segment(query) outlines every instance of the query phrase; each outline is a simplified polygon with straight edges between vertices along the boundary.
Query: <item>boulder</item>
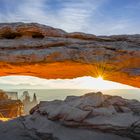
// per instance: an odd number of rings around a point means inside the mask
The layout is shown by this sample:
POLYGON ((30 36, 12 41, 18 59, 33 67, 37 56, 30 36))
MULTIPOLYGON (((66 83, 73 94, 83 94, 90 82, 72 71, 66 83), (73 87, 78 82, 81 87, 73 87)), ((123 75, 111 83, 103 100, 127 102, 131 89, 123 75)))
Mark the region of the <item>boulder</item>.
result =
POLYGON ((81 98, 73 98, 73 99, 68 101, 67 97, 66 100, 66 101, 69 105, 77 107, 81 109, 82 109, 88 106, 92 107, 96 107, 101 106, 104 101, 104 97, 102 93, 98 92, 96 93, 92 93, 84 94, 86 95, 79 97, 81 98))
POLYGON ((51 101, 53 102, 49 102, 49 104, 45 106, 41 107, 39 107, 39 112, 44 115, 47 115, 48 118, 52 120, 56 120, 71 121, 75 121, 79 122, 86 118, 89 115, 90 111, 85 111, 78 108, 76 108, 65 103, 61 103, 61 100, 60 102, 56 101, 58 102, 51 101))
POLYGON ((140 138, 139 123, 138 124, 138 125, 139 126, 133 125, 140 121, 140 111, 137 109, 140 108, 140 102, 136 100, 130 100, 117 96, 104 95, 100 92, 95 93, 91 92, 93 93, 88 93, 82 96, 71 96, 67 97, 64 101, 59 100, 55 101, 45 102, 39 104, 37 109, 34 109, 34 113, 31 115, 33 115, 39 112, 39 114, 44 115, 50 120, 54 120, 68 127, 82 128, 89 129, 97 130, 109 133, 113 133, 124 136, 128 136, 128 130, 133 129, 133 130, 129 136, 135 138, 135 133, 137 133, 136 137, 140 138), (136 109, 138 113, 136 113, 136 109), (136 126, 136 130, 135 128, 134 126, 136 126))
POLYGON ((115 106, 110 105, 112 106, 104 107, 94 108, 92 111, 92 115, 95 116, 110 116, 117 113, 114 107, 115 106))

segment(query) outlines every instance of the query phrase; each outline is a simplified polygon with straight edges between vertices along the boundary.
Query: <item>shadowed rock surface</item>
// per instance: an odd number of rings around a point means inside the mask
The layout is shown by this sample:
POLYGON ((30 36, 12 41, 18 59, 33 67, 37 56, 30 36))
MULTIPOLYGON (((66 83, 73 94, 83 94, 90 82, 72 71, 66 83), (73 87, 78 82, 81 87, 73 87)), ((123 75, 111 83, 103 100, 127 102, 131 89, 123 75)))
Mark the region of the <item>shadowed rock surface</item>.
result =
POLYGON ((127 35, 105 36, 97 36, 89 34, 74 32, 76 33, 68 33, 62 30, 39 24, 35 23, 0 23, 0 66, 1 70, 0 72, 0 76, 11 75, 15 74, 18 75, 28 75, 46 78, 73 78, 83 76, 91 76, 96 77, 103 74, 104 79, 126 84, 137 87, 140 87, 140 35, 127 35))
POLYGON ((30 111, 30 115, 18 118, 4 123, 0 123, 0 133, 1 137, 5 140, 11 140, 11 138, 21 140, 33 140, 31 139, 38 140, 86 140, 84 139, 90 140, 97 139, 102 140, 106 139, 111 140, 140 140, 140 112, 139 110, 140 106, 140 102, 136 100, 130 100, 117 96, 104 95, 100 92, 96 93, 89 93, 82 96, 68 96, 63 102, 62 100, 46 101, 41 102, 35 107, 30 111))

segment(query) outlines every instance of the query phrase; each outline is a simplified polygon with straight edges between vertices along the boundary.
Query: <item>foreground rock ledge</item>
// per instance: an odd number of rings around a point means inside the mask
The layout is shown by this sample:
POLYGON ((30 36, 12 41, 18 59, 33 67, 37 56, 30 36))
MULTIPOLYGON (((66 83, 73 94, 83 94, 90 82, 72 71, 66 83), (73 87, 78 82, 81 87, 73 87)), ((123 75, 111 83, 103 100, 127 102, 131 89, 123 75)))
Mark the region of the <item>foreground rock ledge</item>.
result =
POLYGON ((140 87, 140 35, 128 35, 106 36, 97 36, 89 34, 81 33, 68 33, 62 30, 39 24, 35 23, 1 23, 0 26, 0 76, 13 75, 28 75, 51 79, 52 78, 73 78, 83 76, 91 76, 96 77, 102 74, 105 79, 118 82, 137 87, 140 87))
POLYGON ((5 140, 11 140, 11 138, 21 140, 33 140, 31 139, 40 140, 91 140, 95 139, 106 140, 104 139, 113 140, 140 140, 140 102, 136 100, 128 100, 118 96, 103 95, 100 91, 96 93, 89 93, 82 96, 68 96, 64 101, 60 100, 48 101, 44 101, 39 104, 31 110, 30 115, 23 117, 18 118, 14 120, 4 123, 0 123, 0 133, 1 137, 5 140))

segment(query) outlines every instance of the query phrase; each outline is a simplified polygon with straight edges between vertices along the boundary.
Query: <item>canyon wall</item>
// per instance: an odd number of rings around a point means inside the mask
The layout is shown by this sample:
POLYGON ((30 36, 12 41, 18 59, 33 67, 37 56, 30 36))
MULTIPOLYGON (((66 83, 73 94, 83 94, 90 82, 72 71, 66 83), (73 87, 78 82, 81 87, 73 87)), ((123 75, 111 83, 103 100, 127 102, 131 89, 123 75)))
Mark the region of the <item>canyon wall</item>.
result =
POLYGON ((23 104, 20 100, 16 99, 18 100, 14 100, 10 99, 6 93, 7 92, 5 92, 1 90, 0 91, 0 120, 6 118, 13 118, 23 115, 23 104))

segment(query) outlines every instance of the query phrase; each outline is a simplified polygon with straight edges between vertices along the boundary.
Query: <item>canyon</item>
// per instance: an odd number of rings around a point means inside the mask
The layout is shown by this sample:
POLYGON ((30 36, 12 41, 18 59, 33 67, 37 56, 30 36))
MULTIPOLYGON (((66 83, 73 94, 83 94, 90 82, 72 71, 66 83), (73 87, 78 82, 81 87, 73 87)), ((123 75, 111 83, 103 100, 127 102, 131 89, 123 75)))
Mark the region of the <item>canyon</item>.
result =
MULTIPOLYGON (((36 23, 0 23, 0 76, 17 75, 27 75, 50 79, 70 79, 78 77, 87 76, 98 77, 100 76, 107 80, 118 82, 140 88, 140 35, 123 35, 101 36, 77 32, 72 33, 68 33, 60 29, 36 23)), ((25 116, 21 116, 12 120, 5 122, 0 121, 0 139, 9 140, 13 139, 24 140, 83 140, 87 139, 89 140, 98 139, 102 140, 106 139, 111 140, 140 140, 140 102, 136 100, 130 100, 117 96, 104 95, 100 92, 96 93, 88 93, 82 96, 68 96, 65 100, 43 101, 41 102, 30 110, 30 114, 25 116)))

